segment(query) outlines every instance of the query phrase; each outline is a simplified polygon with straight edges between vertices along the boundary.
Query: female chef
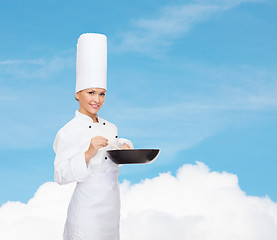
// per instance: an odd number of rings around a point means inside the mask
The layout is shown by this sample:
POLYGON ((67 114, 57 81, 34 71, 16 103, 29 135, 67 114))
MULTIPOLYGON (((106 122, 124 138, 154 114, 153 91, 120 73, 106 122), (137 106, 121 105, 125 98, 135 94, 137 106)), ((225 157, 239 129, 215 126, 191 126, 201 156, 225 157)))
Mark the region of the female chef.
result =
POLYGON ((110 160, 106 153, 107 150, 112 149, 110 143, 124 149, 133 148, 132 143, 126 139, 118 138, 117 129, 115 125, 99 117, 97 113, 101 108, 105 100, 107 85, 106 77, 107 75, 107 39, 105 35, 99 34, 87 33, 80 36, 78 40, 77 51, 76 76, 76 86, 75 97, 79 103, 79 111, 76 111, 74 118, 59 130, 54 141, 53 147, 56 154, 54 165, 55 171, 55 181, 60 184, 66 184, 72 182, 77 182, 76 187, 72 196, 68 209, 63 238, 65 240, 119 240, 119 235, 120 201, 119 194, 118 175, 119 173, 118 166, 110 160))

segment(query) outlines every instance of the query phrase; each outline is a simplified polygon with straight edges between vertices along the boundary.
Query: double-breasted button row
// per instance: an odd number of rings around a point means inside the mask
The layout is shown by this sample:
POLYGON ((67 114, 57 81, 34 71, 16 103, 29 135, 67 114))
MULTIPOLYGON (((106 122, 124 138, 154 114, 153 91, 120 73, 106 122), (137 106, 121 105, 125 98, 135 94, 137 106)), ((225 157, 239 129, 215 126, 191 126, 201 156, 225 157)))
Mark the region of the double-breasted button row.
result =
MULTIPOLYGON (((93 127, 91 126, 91 125, 87 127, 89 128, 93 127)), ((104 121, 103 125, 107 124, 105 123, 104 121)))

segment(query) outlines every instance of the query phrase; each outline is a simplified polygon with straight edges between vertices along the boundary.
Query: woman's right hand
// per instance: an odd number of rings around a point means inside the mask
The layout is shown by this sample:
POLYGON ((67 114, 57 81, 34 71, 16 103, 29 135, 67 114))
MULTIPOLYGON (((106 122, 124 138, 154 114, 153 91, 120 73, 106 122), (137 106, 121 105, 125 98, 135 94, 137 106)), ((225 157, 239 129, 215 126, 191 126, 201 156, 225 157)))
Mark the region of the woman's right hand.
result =
POLYGON ((93 138, 92 138, 90 142, 90 145, 88 149, 85 153, 85 159, 87 164, 89 163, 90 159, 96 155, 98 150, 103 147, 106 147, 108 144, 108 139, 105 138, 101 136, 97 136, 93 138))

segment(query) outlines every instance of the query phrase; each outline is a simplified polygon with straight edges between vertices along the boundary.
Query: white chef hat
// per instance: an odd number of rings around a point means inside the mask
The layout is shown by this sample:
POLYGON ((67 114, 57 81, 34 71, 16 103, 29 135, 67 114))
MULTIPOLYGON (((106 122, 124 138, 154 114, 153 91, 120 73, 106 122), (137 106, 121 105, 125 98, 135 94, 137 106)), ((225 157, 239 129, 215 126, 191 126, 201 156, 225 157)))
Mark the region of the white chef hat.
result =
POLYGON ((77 92, 89 88, 102 88, 107 89, 107 38, 104 34, 89 33, 85 33, 80 36, 78 40, 77 48, 76 69, 76 88, 75 92, 77 92))

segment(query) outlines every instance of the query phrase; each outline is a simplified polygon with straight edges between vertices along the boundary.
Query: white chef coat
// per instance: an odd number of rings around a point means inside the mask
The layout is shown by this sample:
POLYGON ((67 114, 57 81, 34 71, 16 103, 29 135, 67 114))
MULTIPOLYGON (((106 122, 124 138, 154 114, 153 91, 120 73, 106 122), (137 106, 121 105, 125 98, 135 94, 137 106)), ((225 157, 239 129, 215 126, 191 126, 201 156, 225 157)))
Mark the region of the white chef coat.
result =
POLYGON ((117 127, 113 124, 99 117, 98 118, 98 123, 94 123, 92 119, 88 116, 76 111, 75 117, 62 128, 57 133, 53 146, 56 155, 54 164, 55 172, 54 178, 57 183, 61 184, 65 184, 76 181, 77 183, 69 205, 64 232, 64 240, 119 240, 120 199, 119 195, 118 174, 119 174, 118 165, 112 162, 106 154, 106 150, 112 149, 109 144, 107 147, 99 149, 96 155, 90 161, 87 166, 85 159, 85 153, 89 146, 91 138, 98 136, 102 136, 106 138, 113 144, 120 147, 125 143, 133 148, 132 143, 128 139, 118 138, 117 131, 117 127))

